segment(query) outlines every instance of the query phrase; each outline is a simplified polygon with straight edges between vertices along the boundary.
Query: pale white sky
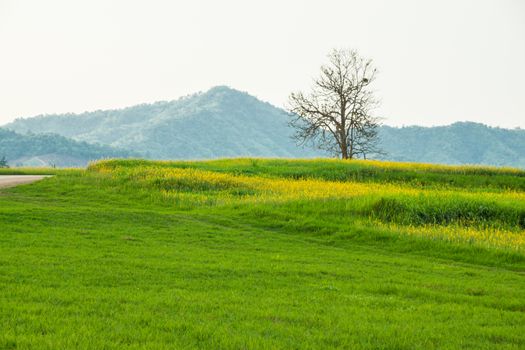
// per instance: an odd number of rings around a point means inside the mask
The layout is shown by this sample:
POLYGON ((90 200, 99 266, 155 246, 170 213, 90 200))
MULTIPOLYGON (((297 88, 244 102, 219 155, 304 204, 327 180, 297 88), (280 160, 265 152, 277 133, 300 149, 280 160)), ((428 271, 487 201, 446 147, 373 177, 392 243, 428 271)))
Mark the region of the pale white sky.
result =
POLYGON ((334 47, 356 48, 363 56, 373 58, 380 72, 375 88, 383 103, 378 113, 391 125, 441 125, 463 120, 477 121, 503 127, 525 126, 525 1, 517 0, 356 1, 342 0, 196 0, 186 1, 34 0, 0 0, 0 125, 18 117, 57 112, 75 112, 128 106, 139 103, 173 99, 217 85, 227 85, 250 93, 277 106, 283 106, 291 90, 307 90, 329 50, 334 47))

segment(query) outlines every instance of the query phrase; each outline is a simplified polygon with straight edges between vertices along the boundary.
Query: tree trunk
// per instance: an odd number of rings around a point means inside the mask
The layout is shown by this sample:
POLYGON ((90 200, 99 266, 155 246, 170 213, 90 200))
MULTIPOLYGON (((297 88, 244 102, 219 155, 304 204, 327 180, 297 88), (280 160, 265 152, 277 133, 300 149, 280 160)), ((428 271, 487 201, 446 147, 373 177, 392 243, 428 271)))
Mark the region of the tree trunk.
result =
POLYGON ((340 142, 341 158, 344 159, 348 159, 349 155, 348 150, 347 136, 345 133, 344 129, 343 129, 339 132, 340 136, 340 142))
POLYGON ((341 158, 344 159, 348 159, 348 152, 346 146, 344 146, 341 150, 341 158))

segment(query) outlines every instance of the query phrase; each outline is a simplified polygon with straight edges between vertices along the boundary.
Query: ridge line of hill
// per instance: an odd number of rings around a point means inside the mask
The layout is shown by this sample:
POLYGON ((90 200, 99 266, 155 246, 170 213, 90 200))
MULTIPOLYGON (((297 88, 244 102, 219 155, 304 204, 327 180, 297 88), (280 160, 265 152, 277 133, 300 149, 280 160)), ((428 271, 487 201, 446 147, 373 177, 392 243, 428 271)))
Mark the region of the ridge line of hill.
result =
MULTIPOLYGON (((139 154, 150 159, 208 159, 232 157, 271 157, 306 158, 328 156, 324 152, 297 146, 291 138, 293 131, 289 126, 287 112, 246 93, 224 86, 218 86, 207 91, 186 96, 175 100, 141 104, 124 108, 72 114, 41 115, 33 118, 20 118, 4 127, 19 133, 51 133, 89 143, 107 145, 139 154)), ((375 157, 388 160, 448 164, 478 164, 500 166, 509 166, 525 168, 525 130, 492 127, 472 122, 457 122, 447 126, 405 126, 401 127, 383 126, 379 129, 380 143, 387 156, 375 157)))

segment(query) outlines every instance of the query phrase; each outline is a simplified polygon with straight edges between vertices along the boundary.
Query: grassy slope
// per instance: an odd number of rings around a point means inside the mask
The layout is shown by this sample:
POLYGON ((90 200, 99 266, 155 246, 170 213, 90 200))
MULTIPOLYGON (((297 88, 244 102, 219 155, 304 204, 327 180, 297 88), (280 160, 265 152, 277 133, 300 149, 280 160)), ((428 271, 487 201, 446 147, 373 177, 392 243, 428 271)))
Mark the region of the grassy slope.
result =
MULTIPOLYGON (((521 254, 405 237, 363 225, 312 215, 323 203, 238 206, 200 207, 176 210, 164 202, 150 199, 147 192, 132 191, 120 181, 96 173, 71 170, 35 184, 0 191, 0 348, 321 348, 501 348, 517 349, 525 346, 525 263, 521 254), (339 234, 329 226, 344 228, 344 234, 339 234)), ((245 171, 286 177, 286 168, 257 162, 256 166, 245 167, 245 171)), ((507 185, 499 176, 511 176, 511 187, 520 188, 519 175, 489 175, 494 192, 507 185)), ((239 164, 210 162, 194 165, 231 171, 240 172, 239 164)), ((484 176, 453 184, 474 189, 485 186, 484 176)), ((302 161, 290 166, 311 171, 302 161)), ((424 185, 442 186, 442 180, 424 185)))

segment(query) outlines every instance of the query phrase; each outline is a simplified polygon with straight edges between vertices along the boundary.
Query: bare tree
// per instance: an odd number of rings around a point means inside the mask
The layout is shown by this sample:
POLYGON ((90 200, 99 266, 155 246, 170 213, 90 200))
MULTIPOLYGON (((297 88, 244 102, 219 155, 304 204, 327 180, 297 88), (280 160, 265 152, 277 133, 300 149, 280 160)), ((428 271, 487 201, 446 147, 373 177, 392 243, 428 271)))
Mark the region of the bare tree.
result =
POLYGON ((294 138, 301 145, 312 144, 344 159, 350 159, 360 157, 364 158, 368 156, 382 153, 378 147, 378 129, 381 120, 371 114, 378 102, 374 97, 370 85, 374 82, 377 71, 372 65, 372 61, 360 57, 356 51, 336 49, 328 55, 329 64, 322 66, 320 77, 315 80, 311 93, 307 95, 300 92, 290 94, 291 126, 295 128, 294 138))

